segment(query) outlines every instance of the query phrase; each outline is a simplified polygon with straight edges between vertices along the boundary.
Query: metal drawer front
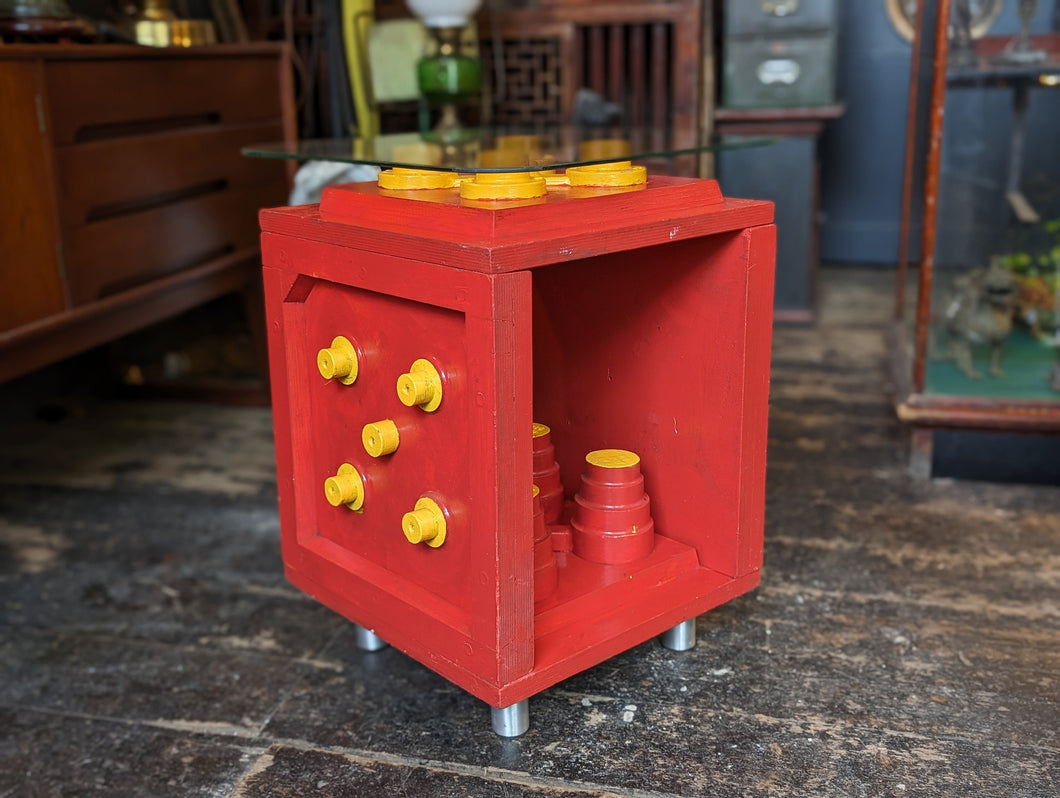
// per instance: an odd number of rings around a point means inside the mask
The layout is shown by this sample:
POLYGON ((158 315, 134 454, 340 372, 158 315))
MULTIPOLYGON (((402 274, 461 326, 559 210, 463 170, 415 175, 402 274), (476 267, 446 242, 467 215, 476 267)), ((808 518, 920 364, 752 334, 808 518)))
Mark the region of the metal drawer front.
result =
POLYGON ((831 33, 816 36, 785 39, 770 39, 728 40, 726 47, 723 103, 726 107, 739 108, 795 107, 827 105, 834 102, 835 66, 835 39, 831 33))
POLYGON ((833 29, 836 21, 836 0, 729 0, 726 7, 725 27, 727 35, 789 35, 799 32, 821 31, 833 29))

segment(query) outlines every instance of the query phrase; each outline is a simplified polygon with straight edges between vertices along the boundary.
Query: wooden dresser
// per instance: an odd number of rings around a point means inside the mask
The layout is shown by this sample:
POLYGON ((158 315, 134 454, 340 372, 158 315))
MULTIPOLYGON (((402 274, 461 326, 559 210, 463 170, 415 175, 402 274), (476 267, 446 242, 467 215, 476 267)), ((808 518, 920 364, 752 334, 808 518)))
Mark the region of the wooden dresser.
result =
POLYGON ((256 210, 285 202, 288 178, 286 165, 243 158, 239 149, 247 144, 295 138, 288 51, 280 44, 250 44, 185 49, 100 45, 0 45, 0 312, 0 382, 87 349, 230 292, 254 289, 261 283, 256 210))

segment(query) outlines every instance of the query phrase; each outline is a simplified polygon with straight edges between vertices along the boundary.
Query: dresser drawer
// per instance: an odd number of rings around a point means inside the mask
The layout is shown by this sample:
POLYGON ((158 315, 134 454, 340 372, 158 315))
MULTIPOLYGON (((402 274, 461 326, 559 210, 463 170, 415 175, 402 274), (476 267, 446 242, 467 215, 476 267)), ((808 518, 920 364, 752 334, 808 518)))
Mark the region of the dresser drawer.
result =
POLYGON ((280 98, 277 89, 279 74, 275 57, 185 57, 159 57, 136 60, 125 58, 46 62, 45 73, 55 144, 59 146, 131 135, 141 135, 183 127, 279 119, 281 115, 280 98))
POLYGON ((81 306, 255 245, 257 240, 256 211, 262 206, 285 201, 284 170, 242 157, 241 146, 283 138, 279 62, 274 54, 236 56, 235 51, 159 53, 148 50, 142 58, 124 57, 45 61, 44 72, 57 169, 58 207, 68 299, 72 306, 81 306))
POLYGON ((778 35, 789 35, 796 32, 821 31, 834 29, 836 16, 836 0, 728 0, 725 10, 725 28, 728 35, 752 35, 759 34, 778 35))
POLYGON ((730 39, 726 44, 723 92, 723 105, 732 108, 808 107, 834 103, 835 87, 835 36, 829 33, 795 38, 776 38, 730 39))

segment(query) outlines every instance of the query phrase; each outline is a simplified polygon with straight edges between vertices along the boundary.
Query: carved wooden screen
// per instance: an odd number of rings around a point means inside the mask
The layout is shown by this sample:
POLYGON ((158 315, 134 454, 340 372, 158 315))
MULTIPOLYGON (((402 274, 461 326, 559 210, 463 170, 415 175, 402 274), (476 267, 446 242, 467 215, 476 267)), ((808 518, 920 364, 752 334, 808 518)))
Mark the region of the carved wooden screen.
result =
POLYGON ((571 25, 554 25, 534 31, 532 35, 520 36, 503 35, 499 48, 494 37, 480 40, 488 113, 495 124, 523 127, 555 127, 569 122, 573 87, 565 65, 571 60, 571 25))
POLYGON ((710 102, 703 76, 709 73, 709 33, 704 33, 702 0, 681 0, 613 3, 584 0, 538 0, 527 7, 500 12, 494 25, 486 18, 480 32, 487 84, 487 111, 495 123, 544 127, 570 123, 576 91, 585 86, 623 107, 623 125, 658 127, 677 145, 693 142, 710 117, 705 104, 710 102), (497 59, 501 59, 503 78, 499 79, 497 59), (498 34, 503 45, 496 46, 498 34))

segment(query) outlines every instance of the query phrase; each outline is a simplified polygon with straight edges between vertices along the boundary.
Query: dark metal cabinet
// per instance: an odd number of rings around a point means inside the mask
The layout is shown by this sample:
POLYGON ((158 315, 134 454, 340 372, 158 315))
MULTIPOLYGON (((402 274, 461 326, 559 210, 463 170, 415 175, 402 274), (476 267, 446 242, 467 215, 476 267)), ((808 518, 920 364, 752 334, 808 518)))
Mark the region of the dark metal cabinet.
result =
POLYGON ((736 108, 804 107, 830 104, 835 96, 835 42, 833 33, 825 33, 794 38, 731 40, 727 43, 724 86, 725 106, 736 108))
POLYGON ((731 35, 788 35, 794 32, 830 29, 834 27, 836 8, 835 0, 730 0, 727 5, 726 32, 731 35))
MULTIPOLYGON (((775 309, 779 321, 808 321, 812 319, 814 277, 816 270, 816 204, 815 199, 816 141, 814 136, 789 136, 765 147, 729 150, 719 153, 717 160, 717 176, 722 189, 727 195, 767 199, 775 202, 775 218, 777 229, 777 253, 775 295, 775 309)), ((742 138, 727 136, 726 141, 742 138)))
POLYGON ((716 128, 726 142, 744 137, 773 139, 768 146, 724 150, 717 155, 717 175, 723 192, 730 196, 745 196, 771 200, 775 203, 775 216, 777 228, 777 250, 774 317, 779 322, 804 323, 814 320, 814 288, 818 263, 819 172, 817 143, 828 122, 841 116, 845 110, 842 104, 798 109, 755 109, 751 110, 717 109, 716 128))
POLYGON ((723 106, 731 108, 769 108, 821 106, 831 104, 835 97, 836 26, 836 5, 834 0, 729 0, 725 7, 724 77, 722 95, 723 106))

